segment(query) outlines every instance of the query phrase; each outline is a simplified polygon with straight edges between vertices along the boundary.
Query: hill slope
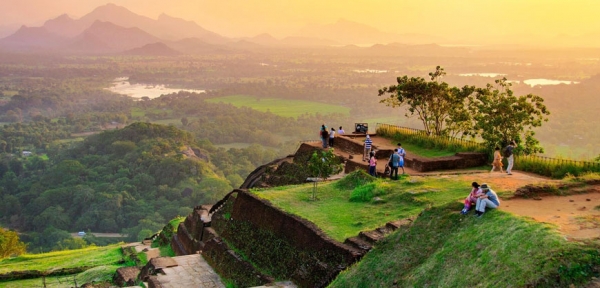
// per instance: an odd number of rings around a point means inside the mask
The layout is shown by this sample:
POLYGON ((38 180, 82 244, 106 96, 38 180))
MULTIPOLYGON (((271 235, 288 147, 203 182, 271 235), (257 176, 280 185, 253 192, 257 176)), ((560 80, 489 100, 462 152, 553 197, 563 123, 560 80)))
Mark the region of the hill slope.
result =
POLYGON ((70 236, 66 231, 123 232, 133 240, 146 237, 163 227, 165 220, 190 213, 193 206, 213 202, 232 189, 228 181, 215 173, 218 169, 208 161, 208 153, 200 148, 191 134, 172 127, 145 123, 135 123, 122 129, 107 131, 92 136, 57 155, 52 155, 50 163, 37 158, 25 163, 2 158, 0 162, 2 167, 21 165, 21 169, 9 169, 2 173, 3 201, 0 205, 0 221, 22 232, 29 232, 25 240, 31 242, 33 247, 43 246, 46 251, 52 248, 54 243, 70 236))

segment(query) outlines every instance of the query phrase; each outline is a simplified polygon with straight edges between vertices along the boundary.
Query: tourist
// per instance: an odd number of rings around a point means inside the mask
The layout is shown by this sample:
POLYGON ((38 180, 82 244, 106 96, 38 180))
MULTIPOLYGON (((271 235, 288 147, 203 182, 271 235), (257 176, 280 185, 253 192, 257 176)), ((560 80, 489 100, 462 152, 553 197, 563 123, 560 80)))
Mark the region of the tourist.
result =
POLYGON ((334 136, 336 132, 334 128, 331 128, 331 132, 329 134, 329 146, 332 147, 333 147, 334 143, 334 136))
POLYGON ((371 151, 372 145, 372 141, 369 135, 366 135, 366 137, 364 145, 363 161, 366 161, 367 159, 367 157, 371 151))
POLYGON ((390 157, 388 162, 390 167, 391 167, 390 175, 390 179, 398 179, 398 168, 400 164, 400 161, 401 157, 397 152, 399 151, 396 148, 390 157), (394 175, 395 172, 395 177, 394 175))
POLYGON ((471 207, 475 205, 479 196, 482 195, 482 190, 480 189, 480 185, 476 182, 472 182, 472 189, 470 193, 466 198, 464 202, 464 207, 460 214, 466 215, 471 208, 471 207))
POLYGON ((495 150, 494 155, 494 159, 492 164, 492 168, 490 172, 493 172, 496 168, 501 172, 503 172, 502 168, 503 166, 502 162, 502 158, 499 147, 496 147, 495 150))
POLYGON ((375 157, 375 152, 371 151, 373 152, 370 152, 369 165, 369 174, 374 177, 376 177, 376 170, 377 160, 375 157))
POLYGON ((404 148, 402 148, 402 144, 401 143, 397 143, 398 147, 396 150, 398 151, 397 153, 400 157, 399 163, 399 167, 401 167, 403 172, 401 173, 404 174, 405 174, 404 165, 406 153, 404 148))
POLYGON ((506 167, 506 172, 508 175, 512 175, 512 170, 514 163, 514 156, 513 151, 516 145, 514 141, 511 141, 504 151, 504 156, 507 158, 508 162, 507 169, 506 167))
POLYGON ((328 148, 329 133, 328 132, 326 128, 325 129, 321 131, 322 145, 323 148, 328 148))
POLYGON ((476 205, 476 212, 475 216, 480 217, 485 213, 485 208, 496 208, 500 206, 500 202, 498 196, 494 191, 490 189, 488 185, 484 183, 480 187, 483 193, 477 198, 476 205))
POLYGON ((344 135, 345 133, 345 132, 342 127, 343 126, 340 126, 338 131, 338 135, 344 135))

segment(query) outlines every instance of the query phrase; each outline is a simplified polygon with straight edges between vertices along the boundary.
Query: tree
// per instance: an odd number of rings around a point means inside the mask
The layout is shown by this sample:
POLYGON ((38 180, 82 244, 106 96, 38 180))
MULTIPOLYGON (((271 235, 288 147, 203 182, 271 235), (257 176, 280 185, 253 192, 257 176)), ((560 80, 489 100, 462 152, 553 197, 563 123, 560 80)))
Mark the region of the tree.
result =
POLYGON ((319 154, 316 150, 309 159, 308 168, 311 176, 315 178, 313 189, 312 200, 317 200, 316 195, 317 186, 319 179, 327 180, 330 176, 341 172, 343 168, 343 165, 338 157, 335 156, 333 152, 333 148, 326 150, 322 150, 319 154))
POLYGON ((513 91, 508 88, 512 85, 504 78, 495 81, 497 88, 490 84, 483 88, 477 88, 474 96, 470 100, 469 106, 471 111, 475 111, 474 119, 474 123, 471 133, 474 136, 481 136, 490 148, 497 146, 505 147, 510 141, 514 141, 518 144, 519 150, 525 154, 530 154, 543 152, 543 148, 539 145, 539 141, 534 138, 535 133, 530 129, 541 126, 543 122, 549 119, 545 116, 550 114, 543 102, 543 98, 532 94, 517 97, 513 95, 513 91))
POLYGON ((423 124, 425 130, 430 135, 447 135, 465 131, 467 126, 470 121, 470 115, 466 109, 465 101, 475 90, 475 86, 465 86, 461 88, 451 87, 445 82, 441 82, 441 78, 446 74, 443 68, 437 66, 435 72, 428 73, 432 80, 427 82, 424 78, 418 77, 411 77, 405 76, 397 78, 398 84, 383 88, 379 90, 379 97, 388 93, 389 97, 381 100, 380 103, 384 103, 388 106, 395 107, 408 106, 406 117, 411 117, 416 115, 423 124))
POLYGON ((26 249, 26 245, 20 241, 17 233, 13 231, 7 230, 1 227, 0 228, 0 259, 2 259, 16 254, 17 255, 25 253, 26 249))

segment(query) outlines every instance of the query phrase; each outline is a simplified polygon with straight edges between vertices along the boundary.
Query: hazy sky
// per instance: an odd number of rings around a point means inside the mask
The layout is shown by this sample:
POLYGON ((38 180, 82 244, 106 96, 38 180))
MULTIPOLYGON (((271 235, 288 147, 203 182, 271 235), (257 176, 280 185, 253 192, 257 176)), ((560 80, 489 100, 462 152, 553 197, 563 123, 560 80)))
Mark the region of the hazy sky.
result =
POLYGON ((20 24, 39 25, 44 21, 64 13, 77 17, 82 16, 98 6, 110 2, 127 8, 136 13, 155 18, 163 12, 169 15, 195 21, 205 28, 227 36, 251 36, 267 32, 279 37, 292 34, 307 24, 332 23, 341 18, 370 25, 386 32, 415 33, 457 38, 474 37, 492 37, 496 35, 530 34, 549 36, 564 34, 577 35, 600 32, 600 0, 382 0, 111 0, 0 0, 0 26, 20 24))

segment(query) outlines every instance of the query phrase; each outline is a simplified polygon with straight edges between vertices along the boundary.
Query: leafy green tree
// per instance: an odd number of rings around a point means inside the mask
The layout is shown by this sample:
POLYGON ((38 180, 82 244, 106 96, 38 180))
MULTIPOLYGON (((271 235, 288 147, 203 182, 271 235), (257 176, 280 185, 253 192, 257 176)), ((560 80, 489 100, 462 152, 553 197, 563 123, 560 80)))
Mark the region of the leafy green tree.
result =
POLYGON ((510 141, 514 141, 518 144, 518 148, 525 154, 532 154, 544 151, 539 142, 534 136, 533 128, 541 126, 543 122, 549 120, 546 116, 551 114, 543 103, 544 99, 539 96, 531 94, 520 96, 513 95, 513 91, 508 88, 512 85, 504 78, 495 81, 497 88, 490 84, 483 88, 478 88, 474 96, 469 103, 470 110, 475 112, 474 118, 474 124, 471 133, 474 136, 481 136, 490 148, 507 145, 510 141))
POLYGON ((383 88, 379 90, 379 96, 388 95, 388 98, 383 98, 380 102, 392 107, 398 107, 407 106, 406 117, 411 117, 415 115, 422 123, 425 130, 430 135, 441 135, 456 134, 459 132, 463 132, 470 122, 470 115, 466 109, 465 101, 470 94, 475 90, 475 86, 465 86, 461 88, 451 87, 446 83, 440 80, 446 73, 443 68, 437 66, 436 71, 429 73, 431 82, 419 77, 411 77, 405 76, 397 78, 398 84, 383 88))
POLYGON ((72 250, 85 248, 89 246, 89 245, 84 239, 80 238, 66 238, 56 243, 56 244, 53 248, 53 250, 57 251, 66 250, 72 250))
POLYGON ((309 174, 315 178, 313 190, 312 200, 317 200, 316 194, 317 190, 317 186, 319 179, 327 180, 331 175, 339 173, 343 170, 343 165, 338 157, 337 158, 333 152, 335 149, 331 148, 327 150, 315 151, 309 160, 308 165, 309 174))
POLYGON ((19 255, 25 253, 26 249, 26 245, 22 242, 20 240, 18 235, 15 231, 11 231, 0 227, 0 259, 8 257, 12 255, 19 255))

